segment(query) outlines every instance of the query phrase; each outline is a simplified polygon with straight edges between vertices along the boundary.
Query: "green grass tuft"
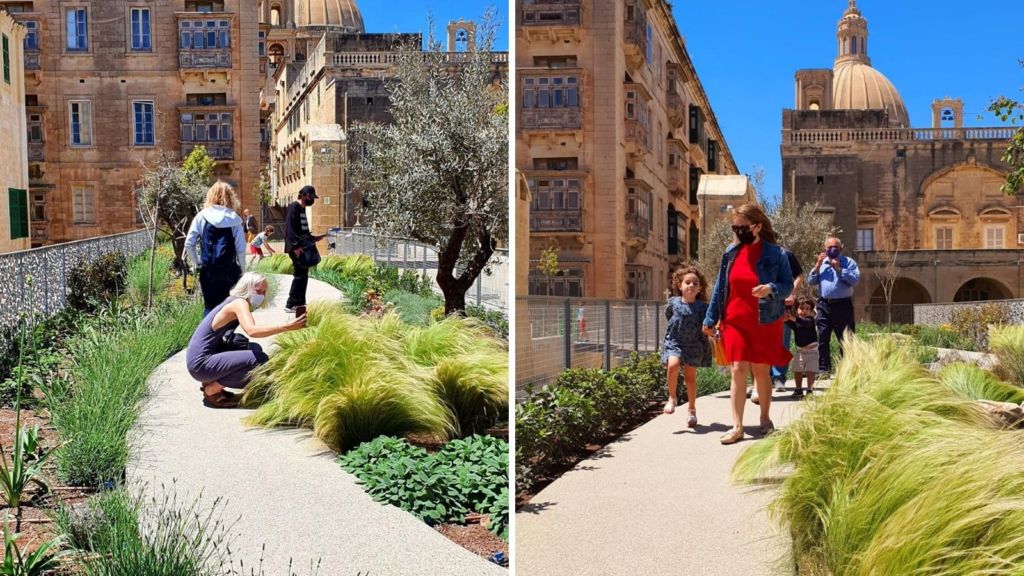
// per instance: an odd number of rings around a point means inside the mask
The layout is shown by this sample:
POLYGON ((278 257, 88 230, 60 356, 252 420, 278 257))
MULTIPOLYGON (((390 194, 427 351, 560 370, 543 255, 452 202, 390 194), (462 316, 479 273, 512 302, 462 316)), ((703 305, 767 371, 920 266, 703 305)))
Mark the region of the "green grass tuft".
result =
POLYGON ((1015 325, 993 327, 989 333, 989 340, 990 348, 998 361, 997 373, 1006 380, 1018 386, 1024 387, 1024 326, 1015 325))
POLYGON ((277 253, 272 255, 268 256, 248 267, 249 271, 264 273, 283 274, 290 275, 294 273, 294 268, 291 259, 287 254, 277 253))

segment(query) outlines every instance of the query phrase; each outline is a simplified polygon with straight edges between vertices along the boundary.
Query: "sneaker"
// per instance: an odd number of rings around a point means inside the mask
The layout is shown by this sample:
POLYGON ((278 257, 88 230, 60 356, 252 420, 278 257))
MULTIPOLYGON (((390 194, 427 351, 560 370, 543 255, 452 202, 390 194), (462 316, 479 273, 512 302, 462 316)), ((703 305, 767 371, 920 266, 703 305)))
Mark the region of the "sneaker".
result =
POLYGON ((291 314, 292 314, 295 312, 294 307, 288 306, 287 305, 284 309, 285 312, 291 314))
MULTIPOLYGON (((804 396, 805 393, 803 389, 795 389, 791 395, 791 396, 797 398, 804 396)), ((810 394, 810 392, 807 393, 810 394)))
POLYGON ((759 395, 755 388, 753 389, 751 393, 750 399, 753 404, 759 404, 759 395))
POLYGON ((748 386, 746 390, 746 398, 751 398, 753 388, 749 386, 748 386))
POLYGON ((775 391, 781 391, 785 390, 785 382, 782 378, 778 378, 774 380, 775 391))

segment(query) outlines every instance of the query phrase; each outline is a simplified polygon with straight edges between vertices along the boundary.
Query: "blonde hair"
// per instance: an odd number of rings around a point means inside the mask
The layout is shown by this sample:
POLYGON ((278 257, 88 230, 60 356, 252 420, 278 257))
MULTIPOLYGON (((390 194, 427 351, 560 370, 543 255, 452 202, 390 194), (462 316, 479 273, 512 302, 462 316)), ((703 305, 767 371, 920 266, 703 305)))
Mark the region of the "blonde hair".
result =
POLYGON ((230 291, 230 296, 241 298, 248 300, 256 293, 256 289, 261 283, 266 282, 266 278, 261 274, 253 272, 246 272, 232 288, 230 291))
POLYGON ((211 186, 207 194, 204 208, 208 208, 215 205, 226 207, 231 209, 237 212, 240 204, 237 196, 232 186, 224 181, 219 180, 211 186))

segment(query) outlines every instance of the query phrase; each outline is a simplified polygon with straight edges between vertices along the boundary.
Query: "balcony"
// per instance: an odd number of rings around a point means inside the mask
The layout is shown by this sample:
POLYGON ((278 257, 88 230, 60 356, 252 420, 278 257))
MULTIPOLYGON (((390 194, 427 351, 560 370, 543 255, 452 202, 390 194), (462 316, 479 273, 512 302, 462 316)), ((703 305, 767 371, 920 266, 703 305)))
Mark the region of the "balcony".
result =
POLYGON ((521 129, 529 131, 574 130, 582 130, 582 108, 534 108, 530 109, 521 109, 519 115, 521 129))
POLYGON ((532 210, 530 213, 530 232, 582 232, 582 210, 532 210))
POLYGON ((627 20, 624 24, 624 50, 627 68, 631 70, 638 70, 645 64, 647 47, 646 28, 645 23, 642 18, 634 21, 627 20))
POLYGON ((667 95, 666 103, 669 120, 673 128, 681 128, 686 124, 688 117, 687 109, 680 94, 674 90, 668 90, 667 95))
POLYGON ((44 153, 45 145, 43 142, 28 142, 28 161, 38 163, 45 162, 45 157, 44 153))
POLYGON ((26 50, 24 54, 24 69, 27 71, 36 71, 41 69, 41 52, 38 50, 26 50))
POLYGON ((212 12, 208 13, 192 12, 179 12, 175 14, 177 20, 179 69, 183 74, 195 72, 206 74, 211 71, 230 71, 232 67, 232 48, 235 41, 232 37, 236 22, 237 14, 228 12, 212 12))
POLYGON ((650 224, 648 219, 638 214, 626 213, 626 234, 628 243, 639 241, 645 243, 649 237, 650 231, 650 224))
POLYGON ((580 27, 582 2, 578 0, 526 0, 523 4, 521 15, 521 29, 529 40, 549 40, 553 42, 564 40, 572 40, 579 41, 581 37, 580 27))
POLYGON ((212 141, 208 142, 196 141, 181 142, 181 154, 183 159, 189 155, 196 146, 200 145, 204 146, 208 154, 213 160, 224 161, 234 160, 234 150, 233 141, 212 141))
POLYGON ((651 150, 648 146, 649 137, 648 128, 636 120, 625 120, 625 145, 627 153, 632 156, 642 156, 647 154, 651 150))
POLYGON ((232 65, 232 53, 230 48, 218 48, 214 49, 179 49, 179 67, 183 69, 231 69, 232 65))

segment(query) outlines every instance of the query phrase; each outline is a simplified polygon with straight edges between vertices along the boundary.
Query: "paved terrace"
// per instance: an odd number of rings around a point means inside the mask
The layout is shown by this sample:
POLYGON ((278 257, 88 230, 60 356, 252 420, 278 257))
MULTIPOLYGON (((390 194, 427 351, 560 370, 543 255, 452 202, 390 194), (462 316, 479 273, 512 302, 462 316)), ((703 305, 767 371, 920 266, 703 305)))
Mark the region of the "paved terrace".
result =
MULTIPOLYGON (((146 482, 152 490, 176 481, 178 495, 203 494, 203 502, 209 504, 215 497, 225 497, 224 520, 239 519, 234 528, 233 558, 245 560, 246 566, 256 565, 265 544, 264 570, 267 576, 308 575, 310 562, 321 560, 320 576, 455 575, 503 575, 509 573, 453 543, 411 515, 395 507, 376 504, 335 461, 335 455, 307 432, 293 429, 270 430, 249 428, 241 422, 249 410, 216 410, 203 407, 198 383, 187 374, 184 350, 166 361, 150 378, 152 398, 139 420, 136 455, 128 470, 128 480, 146 482), (295 568, 288 572, 290 558, 295 568)), ((276 297, 255 314, 258 325, 283 323, 287 316, 283 309, 291 279, 280 275, 276 297)), ((340 299, 339 291, 314 279, 309 280, 308 301, 340 299)), ((268 348, 272 339, 256 340, 268 348)))
MULTIPOLYGON (((699 398, 697 405, 700 424, 696 431, 686 428, 687 406, 680 406, 673 415, 660 415, 581 463, 534 497, 516 516, 516 573, 532 576, 621 576, 645 574, 689 576, 760 576, 792 573, 788 536, 781 534, 765 512, 772 495, 771 489, 738 487, 729 482, 730 469, 742 450, 760 437, 756 424, 747 426, 747 439, 731 446, 720 445, 719 439, 731 426, 730 402, 727 392, 699 398)), ((799 414, 800 402, 790 400, 788 392, 776 392, 772 410, 773 421, 781 428, 799 414)), ((748 402, 744 420, 749 424, 758 422, 758 407, 748 402)))

